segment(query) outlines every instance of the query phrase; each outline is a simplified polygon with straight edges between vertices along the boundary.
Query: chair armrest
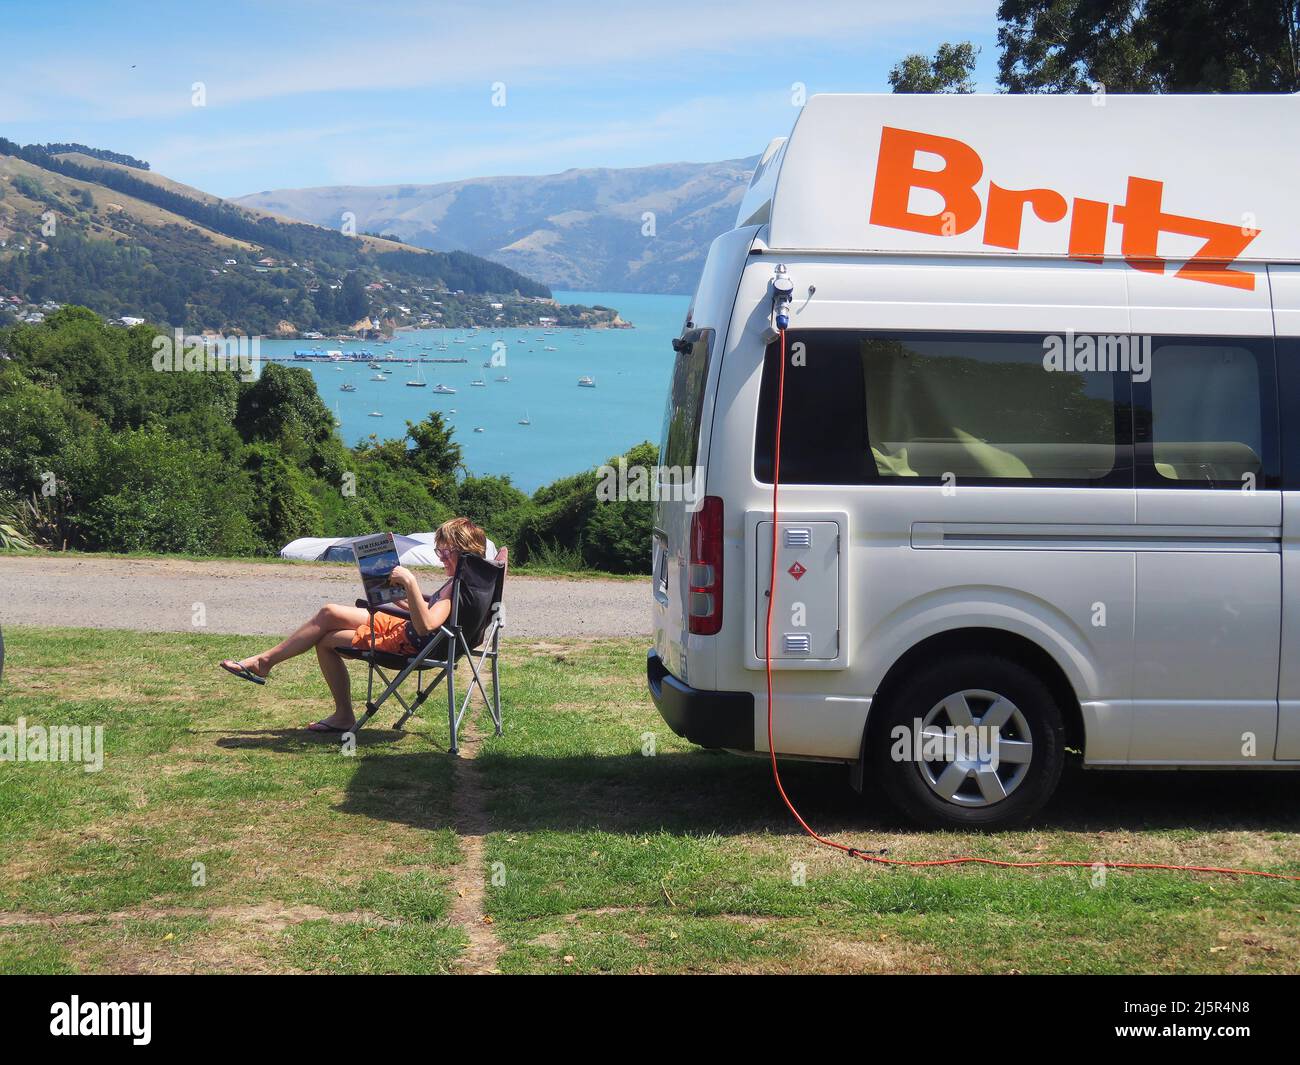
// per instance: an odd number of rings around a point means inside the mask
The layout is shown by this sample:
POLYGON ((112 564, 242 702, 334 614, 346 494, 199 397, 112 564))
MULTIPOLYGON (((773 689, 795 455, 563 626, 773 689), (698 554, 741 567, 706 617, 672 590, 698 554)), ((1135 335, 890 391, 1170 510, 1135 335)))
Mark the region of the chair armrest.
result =
POLYGON ((354 603, 358 608, 367 610, 370 614, 381 613, 386 614, 409 621, 411 616, 409 612, 393 606, 387 605, 372 608, 367 599, 359 599, 354 603))

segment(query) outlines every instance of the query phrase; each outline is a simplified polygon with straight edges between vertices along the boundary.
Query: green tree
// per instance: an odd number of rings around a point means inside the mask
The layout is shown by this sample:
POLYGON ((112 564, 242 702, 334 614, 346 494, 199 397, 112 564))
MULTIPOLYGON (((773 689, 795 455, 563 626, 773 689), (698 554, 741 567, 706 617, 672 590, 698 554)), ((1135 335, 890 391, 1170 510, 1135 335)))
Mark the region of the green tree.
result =
POLYGON ((368 301, 363 280, 356 271, 350 273, 344 278, 339 295, 338 307, 345 324, 351 325, 368 314, 368 301))
POLYGON ((26 496, 44 487, 49 481, 43 476, 52 471, 58 455, 94 426, 94 420, 79 409, 58 388, 34 384, 17 368, 0 365, 0 423, 0 494, 26 496))
POLYGON ((111 432, 101 427, 63 452, 57 473, 59 482, 70 486, 76 545, 91 549, 206 554, 252 555, 260 547, 249 520, 230 500, 246 498, 247 485, 215 456, 193 448, 156 428, 111 432))
POLYGON ((970 41, 957 44, 941 43, 933 59, 917 53, 909 55, 893 67, 888 77, 893 93, 936 94, 946 93, 965 94, 974 93, 974 70, 979 51, 970 41))
MULTIPOLYGON (((618 573, 648 573, 650 568, 653 521, 653 503, 648 500, 628 500, 600 501, 592 511, 583 534, 583 558, 591 567, 618 573)), ((629 467, 652 468, 657 461, 658 448, 646 441, 626 452, 626 460, 629 467)))
POLYGON ((513 549, 518 540, 520 527, 532 509, 533 503, 526 494, 512 484, 509 476, 486 476, 482 477, 467 477, 459 484, 457 510, 460 515, 467 517, 484 528, 498 546, 509 546, 513 549))
POLYGON ((407 422, 407 435, 414 443, 407 455, 409 464, 425 482, 431 494, 455 506, 458 494, 456 480, 458 472, 463 468, 463 452, 459 444, 455 442, 453 432, 439 411, 433 411, 419 423, 407 422))
POLYGON ((288 458, 309 468, 315 473, 337 483, 343 467, 344 451, 336 433, 333 415, 321 400, 311 374, 306 369, 269 363, 265 365, 257 381, 245 386, 238 399, 235 418, 236 427, 245 441, 276 443, 288 458))
POLYGON ((268 444, 257 444, 247 448, 244 455, 244 468, 248 474, 249 493, 247 514, 264 548, 270 553, 276 553, 283 545, 296 538, 323 534, 321 511, 312 496, 310 478, 302 471, 289 463, 276 448, 268 444))
POLYGON ((1300 0, 1003 0, 999 8, 999 83, 1010 92, 1086 92, 1101 84, 1110 92, 1148 93, 1197 92, 1300 92, 1300 0))

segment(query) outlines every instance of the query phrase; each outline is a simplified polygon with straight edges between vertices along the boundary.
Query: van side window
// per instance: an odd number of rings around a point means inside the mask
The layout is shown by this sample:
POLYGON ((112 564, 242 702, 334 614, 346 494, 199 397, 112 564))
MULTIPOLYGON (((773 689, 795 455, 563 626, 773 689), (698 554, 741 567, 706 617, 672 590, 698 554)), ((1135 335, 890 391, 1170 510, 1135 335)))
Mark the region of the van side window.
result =
MULTIPOLYGON (((834 330, 788 333, 782 435, 781 480, 806 484, 937 483, 1131 486, 1129 374, 1096 369, 1064 369, 1046 356, 1066 340, 1037 334, 884 333, 834 330)), ((755 460, 755 477, 769 483, 779 348, 775 343, 768 348, 759 408, 755 460)))
POLYGON ((713 329, 692 329, 673 343, 677 353, 665 411, 661 436, 660 465, 664 467, 695 466, 697 456, 705 386, 714 334, 713 329))
POLYGON ((1138 484, 1143 487, 1246 488, 1276 486, 1277 456, 1271 341, 1168 337, 1151 339, 1152 356, 1149 382, 1139 383, 1135 393, 1138 448, 1138 484))
POLYGON ((1281 438, 1283 489, 1292 490, 1300 489, 1300 337, 1278 337, 1275 342, 1276 354, 1277 393, 1281 438))

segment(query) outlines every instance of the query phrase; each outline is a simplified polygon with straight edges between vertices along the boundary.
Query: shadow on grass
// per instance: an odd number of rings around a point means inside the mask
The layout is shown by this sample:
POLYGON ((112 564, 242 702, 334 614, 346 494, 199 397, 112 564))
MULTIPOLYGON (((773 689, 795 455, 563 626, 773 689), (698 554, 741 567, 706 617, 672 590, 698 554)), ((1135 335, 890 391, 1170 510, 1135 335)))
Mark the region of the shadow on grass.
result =
MULTIPOLYGON (((313 732, 306 729, 269 729, 237 732, 222 729, 215 745, 225 749, 248 750, 263 750, 281 753, 291 753, 321 746, 340 746, 344 734, 336 733, 313 732)), ((356 737, 356 747, 378 747, 398 742, 410 735, 409 733, 364 728, 356 737)))
MULTIPOLYGON (((639 755, 563 756, 511 755, 499 749, 480 753, 476 767, 492 831, 601 831, 630 834, 658 832, 731 835, 760 832, 791 834, 801 833, 775 791, 768 761, 700 750, 643 757, 639 755)), ((1300 832, 1300 778, 1290 773, 1140 772, 1085 773, 1068 771, 1055 799, 1028 828, 1079 832, 1188 830, 1300 832)), ((875 831, 914 831, 873 786, 860 796, 849 787, 847 771, 841 766, 794 762, 781 764, 782 783, 799 811, 816 830, 826 835, 861 835, 875 831)), ((433 783, 455 762, 445 754, 425 750, 359 763, 340 809, 386 820, 401 820, 401 811, 387 810, 371 793, 379 775, 433 783)))

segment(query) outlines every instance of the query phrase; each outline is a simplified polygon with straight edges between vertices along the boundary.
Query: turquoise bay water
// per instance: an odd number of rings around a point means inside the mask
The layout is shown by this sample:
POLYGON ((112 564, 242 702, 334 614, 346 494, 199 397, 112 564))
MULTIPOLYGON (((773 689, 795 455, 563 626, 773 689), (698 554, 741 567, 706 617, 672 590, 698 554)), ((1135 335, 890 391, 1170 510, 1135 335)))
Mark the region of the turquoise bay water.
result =
POLYGON ((634 330, 557 330, 545 336, 541 327, 479 331, 436 329, 397 333, 392 343, 285 340, 263 340, 262 355, 286 356, 297 350, 369 350, 377 356, 420 357, 427 388, 405 387, 417 375, 414 365, 398 364, 385 382, 370 381, 375 372, 360 364, 289 363, 309 369, 326 404, 338 413, 343 439, 353 445, 373 433, 382 439, 402 436, 406 421, 420 421, 431 410, 440 410, 452 426, 473 475, 508 474, 516 486, 529 493, 558 478, 588 469, 646 439, 658 443, 673 358, 671 341, 680 331, 690 299, 685 296, 581 292, 554 292, 560 302, 615 307, 634 330), (496 340, 506 343, 506 367, 484 367, 496 340), (464 364, 433 364, 436 357, 466 357, 464 364), (432 390, 439 382, 456 389, 456 395, 439 395, 432 390), (594 377, 596 388, 577 387, 581 376, 594 377), (356 384, 356 392, 340 391, 344 382, 356 384), (474 379, 486 381, 486 387, 470 387, 474 379), (504 374, 511 378, 507 384, 495 380, 504 374), (527 415, 531 426, 517 424, 527 415))

